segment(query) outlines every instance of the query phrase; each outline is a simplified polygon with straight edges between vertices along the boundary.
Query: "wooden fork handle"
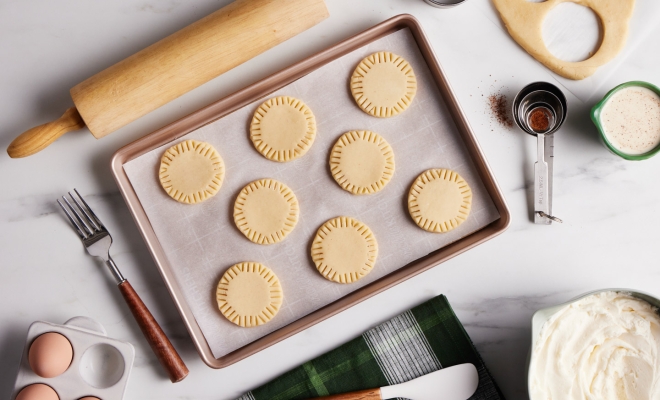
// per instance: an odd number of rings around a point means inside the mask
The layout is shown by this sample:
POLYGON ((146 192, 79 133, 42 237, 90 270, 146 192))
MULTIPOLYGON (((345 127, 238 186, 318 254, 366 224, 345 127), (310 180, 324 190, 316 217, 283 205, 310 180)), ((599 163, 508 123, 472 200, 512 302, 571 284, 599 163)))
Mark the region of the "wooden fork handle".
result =
POLYGON ((340 394, 321 397, 316 398, 315 400, 321 400, 319 399, 328 400, 381 400, 381 392, 379 388, 375 389, 370 389, 349 393, 340 394))
POLYGON ((160 362, 167 372, 171 381, 174 383, 181 381, 188 375, 189 371, 185 364, 159 325, 143 302, 127 280, 123 280, 118 286, 132 313, 143 333, 160 362))

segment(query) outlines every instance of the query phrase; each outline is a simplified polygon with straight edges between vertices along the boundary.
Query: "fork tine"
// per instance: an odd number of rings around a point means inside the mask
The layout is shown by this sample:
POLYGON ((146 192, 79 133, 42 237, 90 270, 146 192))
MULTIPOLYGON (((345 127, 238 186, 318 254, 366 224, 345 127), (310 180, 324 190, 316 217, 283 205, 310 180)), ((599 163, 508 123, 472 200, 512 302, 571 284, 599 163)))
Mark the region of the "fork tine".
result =
POLYGON ((67 204, 70 210, 75 216, 81 227, 86 233, 89 236, 93 235, 93 231, 87 225, 83 219, 67 199, 64 195, 62 198, 67 204))
POLYGON ((81 238, 84 239, 88 236, 83 232, 81 228, 78 224, 74 219, 64 204, 62 204, 58 198, 57 202, 65 213, 73 226, 76 230, 81 238))
MULTIPOLYGON (((70 193, 72 192, 68 192, 69 195, 74 202, 78 209, 83 213, 86 218, 86 222, 89 222, 92 227, 94 231, 98 231, 101 229, 100 227, 87 211, 90 207, 85 204, 86 206, 87 207, 83 208, 76 198, 70 193)), ((75 192, 81 200, 82 200, 82 198, 79 193, 75 192)))
POLYGON ((82 202, 85 207, 91 216, 96 225, 99 229, 103 229, 105 228, 103 224, 93 211, 89 205, 88 205, 84 199, 74 187, 74 191, 82 202))

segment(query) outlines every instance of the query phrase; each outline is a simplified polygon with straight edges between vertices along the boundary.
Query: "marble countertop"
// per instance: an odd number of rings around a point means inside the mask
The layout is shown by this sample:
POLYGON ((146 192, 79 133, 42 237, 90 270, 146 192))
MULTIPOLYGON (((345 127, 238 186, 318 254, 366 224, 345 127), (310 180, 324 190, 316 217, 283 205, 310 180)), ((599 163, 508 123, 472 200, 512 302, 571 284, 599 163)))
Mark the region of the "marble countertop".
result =
MULTIPOLYGON (((657 51, 660 29, 655 29, 588 102, 580 100, 567 91, 569 115, 556 139, 554 212, 566 223, 544 226, 531 224, 529 208, 536 140, 514 128, 504 128, 493 118, 486 97, 499 92, 511 99, 520 88, 536 79, 557 83, 553 75, 518 48, 497 22, 484 15, 484 0, 471 0, 451 10, 434 9, 420 0, 327 0, 332 17, 317 26, 170 103, 98 142, 87 130, 67 134, 43 152, 29 158, 13 160, 0 151, 0 273, 2 303, 0 310, 0 398, 11 392, 29 323, 39 320, 61 323, 76 315, 90 316, 103 324, 111 337, 131 342, 136 347, 136 360, 124 399, 230 399, 358 335, 373 326, 438 294, 445 293, 508 399, 527 399, 525 372, 533 312, 593 289, 625 286, 660 296, 658 260, 660 185, 656 184, 660 157, 643 162, 629 162, 612 155, 599 142, 587 112, 614 85, 635 79, 660 84, 660 55, 657 51), (420 20, 465 111, 510 206, 513 222, 505 234, 226 369, 211 370, 199 358, 110 174, 109 161, 116 150, 154 130, 347 37, 399 13, 411 13, 420 20), (173 386, 162 372, 105 268, 86 254, 54 201, 74 186, 87 197, 116 239, 112 251, 115 260, 171 338, 192 372, 186 380, 173 386)), ((82 80, 230 2, 226 0, 119 0, 111 2, 29 0, 0 3, 0 109, 0 148, 5 149, 14 137, 30 127, 55 119, 72 104, 68 90, 82 80)))

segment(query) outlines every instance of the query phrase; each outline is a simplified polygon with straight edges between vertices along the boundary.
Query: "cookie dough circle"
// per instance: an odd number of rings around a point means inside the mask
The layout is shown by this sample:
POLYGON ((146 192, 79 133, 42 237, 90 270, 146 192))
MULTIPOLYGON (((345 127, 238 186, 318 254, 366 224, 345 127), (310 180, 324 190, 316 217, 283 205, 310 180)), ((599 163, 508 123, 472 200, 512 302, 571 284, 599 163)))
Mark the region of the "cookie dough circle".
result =
POLYGON ((317 269, 326 279, 340 283, 352 283, 367 275, 374 267, 378 252, 378 247, 376 239, 370 228, 361 222, 349 217, 338 217, 325 222, 318 230, 311 247, 311 255, 317 269))
POLYGON ((255 112, 250 127, 250 137, 255 148, 266 158, 274 161, 285 162, 299 158, 306 153, 313 144, 317 131, 315 118, 311 110, 300 100, 286 96, 279 96, 268 100, 259 106, 255 112))
POLYGON ((225 171, 224 162, 213 146, 204 142, 192 140, 187 140, 169 148, 162 156, 159 171, 159 178, 161 185, 170 197, 182 203, 193 204, 205 201, 215 195, 219 190, 223 182, 225 171))
POLYGON ((293 191, 283 183, 272 179, 262 179, 250 183, 241 190, 235 202, 233 215, 236 226, 248 239, 257 244, 273 244, 281 241, 294 229, 299 217, 299 204, 293 191))
POLYGON ((341 136, 333 146, 329 161, 331 172, 335 180, 344 190, 358 195, 375 193, 383 189, 393 176, 395 170, 394 153, 387 141, 379 135, 370 131, 350 131, 341 136))
POLYGON ((420 174, 410 188, 408 199, 408 207, 410 215, 419 227, 430 232, 447 232, 455 228, 465 221, 470 213, 472 198, 472 192, 466 181, 456 172, 446 169, 430 169, 420 174))
POLYGON ((409 107, 416 93, 417 83, 413 69, 407 61, 401 57, 389 52, 379 52, 371 55, 362 60, 353 73, 350 83, 351 92, 359 107, 365 112, 373 116, 385 118, 397 115, 409 107))
POLYGON ((219 310, 231 322, 242 327, 252 327, 262 325, 274 318, 283 303, 283 292, 278 278, 270 269, 258 262, 242 262, 232 266, 224 273, 217 286, 216 297, 219 310))

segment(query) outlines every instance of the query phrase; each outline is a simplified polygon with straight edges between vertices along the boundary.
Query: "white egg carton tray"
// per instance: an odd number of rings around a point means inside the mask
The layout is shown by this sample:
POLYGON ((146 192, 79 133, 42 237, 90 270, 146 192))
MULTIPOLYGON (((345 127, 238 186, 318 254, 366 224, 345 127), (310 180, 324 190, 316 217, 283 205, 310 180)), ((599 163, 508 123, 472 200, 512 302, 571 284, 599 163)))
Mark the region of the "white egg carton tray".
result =
POLYGON ((103 400, 119 400, 123 398, 126 387, 135 357, 135 350, 130 343, 108 338, 104 327, 96 321, 86 317, 75 317, 61 325, 40 321, 36 321, 30 325, 19 369, 12 394, 9 398, 13 400, 24 387, 37 383, 46 384, 55 390, 61 400, 74 400, 89 396, 95 397, 103 400), (59 376, 52 378, 42 378, 33 372, 28 361, 28 354, 30 346, 36 337, 49 332, 55 332, 61 334, 67 338, 73 347, 73 359, 68 369, 59 376))

